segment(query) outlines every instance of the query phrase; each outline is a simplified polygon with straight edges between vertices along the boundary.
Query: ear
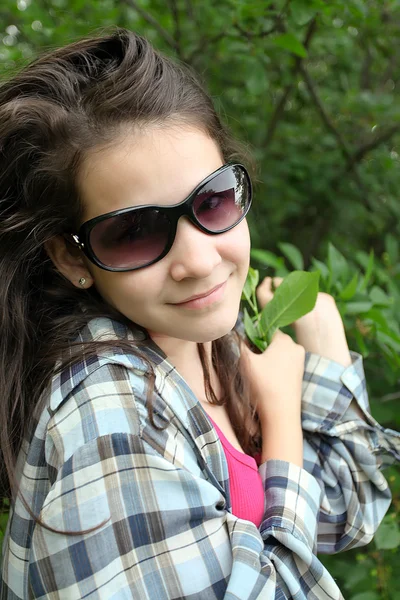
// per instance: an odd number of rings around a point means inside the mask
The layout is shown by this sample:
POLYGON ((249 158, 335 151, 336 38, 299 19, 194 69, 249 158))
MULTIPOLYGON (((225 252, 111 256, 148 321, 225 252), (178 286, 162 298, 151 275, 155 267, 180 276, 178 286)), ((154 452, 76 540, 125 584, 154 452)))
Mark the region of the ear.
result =
POLYGON ((50 239, 44 246, 47 253, 58 271, 68 279, 74 285, 79 288, 87 288, 92 286, 94 282, 93 278, 87 266, 83 252, 71 242, 67 241, 63 236, 57 235, 50 239))

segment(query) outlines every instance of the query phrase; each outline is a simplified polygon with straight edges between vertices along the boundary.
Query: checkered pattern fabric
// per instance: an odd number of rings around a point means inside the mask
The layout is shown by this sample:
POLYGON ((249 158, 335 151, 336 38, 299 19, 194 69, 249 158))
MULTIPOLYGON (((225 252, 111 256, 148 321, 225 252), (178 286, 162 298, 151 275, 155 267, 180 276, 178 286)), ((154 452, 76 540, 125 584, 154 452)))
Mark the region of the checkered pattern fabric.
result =
MULTIPOLYGON (((369 542, 390 503, 390 492, 380 467, 400 459, 400 434, 383 428, 370 416, 361 357, 352 353, 353 363, 348 369, 315 355, 307 354, 303 387, 304 469, 285 461, 269 460, 259 467, 265 490, 265 515, 260 528, 232 515, 226 459, 216 431, 192 391, 156 345, 150 339, 143 350, 156 369, 156 390, 153 397, 155 427, 150 423, 147 407, 148 380, 142 359, 116 351, 103 352, 62 372, 53 379, 44 409, 32 425, 32 437, 23 444, 17 467, 23 498, 52 532, 34 521, 19 498, 14 505, 4 543, 0 592, 0 599, 95 600, 171 600, 342 599, 336 583, 317 558, 317 551, 332 553, 369 542), (353 398, 364 413, 363 419, 354 408, 353 398)), ((131 338, 133 344, 136 338, 119 324, 106 319, 95 319, 81 332, 81 340, 131 338)))

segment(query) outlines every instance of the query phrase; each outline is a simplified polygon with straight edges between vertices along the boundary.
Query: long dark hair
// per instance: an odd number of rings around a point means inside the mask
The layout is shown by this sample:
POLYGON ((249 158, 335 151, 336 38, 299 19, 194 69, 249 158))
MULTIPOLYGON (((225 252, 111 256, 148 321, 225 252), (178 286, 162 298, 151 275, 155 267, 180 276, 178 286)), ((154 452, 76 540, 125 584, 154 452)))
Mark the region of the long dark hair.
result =
MULTIPOLYGON (((128 323, 125 318, 104 302, 95 289, 79 290, 57 271, 44 250, 44 244, 54 236, 76 230, 80 219, 81 204, 76 183, 78 169, 88 149, 113 143, 126 124, 161 124, 167 121, 197 126, 215 140, 226 160, 243 158, 242 147, 234 142, 218 118, 211 100, 194 74, 186 67, 160 54, 142 37, 125 29, 113 28, 110 32, 84 39, 43 55, 0 86, 0 395, 0 461, 2 465, 0 497, 8 496, 14 489, 13 473, 16 457, 43 394, 55 372, 55 366, 64 357, 58 368, 82 358, 82 346, 66 355, 66 350, 82 327, 94 316, 107 316, 128 323)), ((255 439, 251 432, 254 415, 236 357, 228 340, 222 338, 212 343, 212 359, 223 389, 223 397, 217 399, 212 389, 203 347, 199 343, 199 353, 203 365, 208 399, 214 403, 227 404, 234 429, 245 451, 256 451, 255 439)), ((140 353, 140 344, 134 347, 125 340, 112 342, 130 352, 140 353)), ((90 343, 84 351, 87 355, 98 350, 98 343, 90 343)))

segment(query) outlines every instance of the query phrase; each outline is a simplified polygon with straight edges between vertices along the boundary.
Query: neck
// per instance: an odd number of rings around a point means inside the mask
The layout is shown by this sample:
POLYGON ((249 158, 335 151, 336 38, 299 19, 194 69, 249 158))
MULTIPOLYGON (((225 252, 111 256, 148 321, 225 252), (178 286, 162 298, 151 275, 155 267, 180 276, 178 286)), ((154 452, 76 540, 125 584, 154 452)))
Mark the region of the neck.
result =
MULTIPOLYGON (((151 332, 149 332, 150 337, 163 351, 166 355, 168 359, 178 372, 186 381, 200 401, 205 401, 204 374, 196 342, 178 339, 165 336, 151 332)), ((214 386, 217 380, 215 371, 212 365, 211 355, 212 347, 212 342, 207 342, 203 344, 205 351, 205 355, 210 374, 212 385, 214 386)))

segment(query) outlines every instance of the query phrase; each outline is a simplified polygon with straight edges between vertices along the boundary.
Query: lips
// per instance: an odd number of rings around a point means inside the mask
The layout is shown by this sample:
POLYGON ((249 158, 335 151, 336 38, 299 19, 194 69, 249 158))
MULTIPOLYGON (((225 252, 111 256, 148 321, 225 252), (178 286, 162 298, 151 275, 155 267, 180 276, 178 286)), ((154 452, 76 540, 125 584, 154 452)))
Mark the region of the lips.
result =
POLYGON ((223 283, 219 284, 205 293, 201 294, 194 295, 180 302, 173 304, 183 304, 196 299, 203 298, 208 296, 222 286, 226 282, 221 282, 223 283))

